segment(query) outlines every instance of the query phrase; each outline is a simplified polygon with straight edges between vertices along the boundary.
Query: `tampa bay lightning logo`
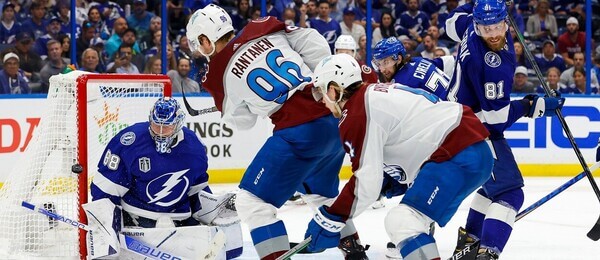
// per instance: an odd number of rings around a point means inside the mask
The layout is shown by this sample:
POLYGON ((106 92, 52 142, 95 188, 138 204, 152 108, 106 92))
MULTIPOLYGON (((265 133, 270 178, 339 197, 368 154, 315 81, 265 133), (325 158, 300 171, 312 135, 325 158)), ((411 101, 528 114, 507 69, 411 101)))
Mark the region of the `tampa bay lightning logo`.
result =
POLYGON ((124 134, 123 134, 120 139, 121 144, 128 146, 132 144, 135 140, 136 136, 134 132, 128 132, 124 134))
POLYGON ((180 171, 164 174, 149 182, 146 188, 146 194, 149 200, 148 203, 153 203, 159 206, 166 207, 170 206, 180 201, 185 194, 186 196, 189 185, 189 180, 184 174, 190 170, 188 169, 180 171))
POLYGON ((334 44, 337 39, 337 35, 335 30, 329 30, 331 31, 327 31, 322 34, 327 41, 331 44, 334 44))
POLYGON ((495 68, 501 65, 501 60, 500 56, 496 53, 491 51, 488 51, 485 55, 484 57, 485 63, 489 66, 493 68, 495 68))

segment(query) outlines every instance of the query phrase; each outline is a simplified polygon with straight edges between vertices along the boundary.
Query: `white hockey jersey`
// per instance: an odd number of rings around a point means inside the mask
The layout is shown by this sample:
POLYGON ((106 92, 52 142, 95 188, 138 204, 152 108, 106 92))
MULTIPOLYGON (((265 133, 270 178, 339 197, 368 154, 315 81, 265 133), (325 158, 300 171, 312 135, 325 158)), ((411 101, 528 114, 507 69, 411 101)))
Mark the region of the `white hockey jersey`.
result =
POLYGON ((377 199, 382 186, 384 165, 388 168, 401 167, 405 174, 399 178, 401 183, 413 183, 422 165, 428 161, 442 162, 449 159, 470 145, 485 139, 490 134, 468 106, 452 102, 442 101, 431 93, 399 84, 388 84, 380 83, 362 87, 345 104, 340 121, 340 132, 343 145, 351 160, 353 175, 329 210, 330 213, 350 218, 358 215, 377 199))
POLYGON ((208 71, 203 80, 202 86, 207 89, 214 98, 216 107, 222 112, 223 120, 234 125, 239 129, 248 129, 254 125, 258 116, 270 116, 277 129, 298 125, 326 115, 330 112, 321 104, 315 102, 309 89, 304 87, 313 80, 313 69, 321 59, 331 54, 326 40, 315 30, 287 26, 273 17, 268 17, 251 21, 225 48, 211 59, 208 71))

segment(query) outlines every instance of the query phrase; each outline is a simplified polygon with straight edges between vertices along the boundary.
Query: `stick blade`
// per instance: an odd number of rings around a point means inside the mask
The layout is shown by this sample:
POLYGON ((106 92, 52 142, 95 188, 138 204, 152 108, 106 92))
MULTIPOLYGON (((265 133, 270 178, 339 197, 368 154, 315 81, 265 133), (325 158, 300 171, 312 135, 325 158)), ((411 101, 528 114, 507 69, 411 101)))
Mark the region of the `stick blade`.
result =
POLYGON ((587 233, 588 238, 589 238, 594 241, 598 241, 600 238, 600 217, 599 217, 593 228, 587 233))
POLYGON ((284 254, 278 257, 276 260, 287 260, 291 259, 291 257, 303 249, 308 246, 312 239, 312 238, 310 235, 309 237, 299 243, 295 246, 289 250, 284 254))

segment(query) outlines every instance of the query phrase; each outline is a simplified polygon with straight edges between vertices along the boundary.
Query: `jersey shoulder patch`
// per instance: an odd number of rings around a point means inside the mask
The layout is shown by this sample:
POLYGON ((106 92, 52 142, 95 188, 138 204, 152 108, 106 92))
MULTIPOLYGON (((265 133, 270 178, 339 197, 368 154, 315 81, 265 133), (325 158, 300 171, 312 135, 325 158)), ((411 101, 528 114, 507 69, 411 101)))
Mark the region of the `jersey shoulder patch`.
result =
POLYGON ((120 137, 120 143, 126 146, 128 146, 134 143, 136 138, 136 136, 134 132, 130 131, 125 133, 120 137))

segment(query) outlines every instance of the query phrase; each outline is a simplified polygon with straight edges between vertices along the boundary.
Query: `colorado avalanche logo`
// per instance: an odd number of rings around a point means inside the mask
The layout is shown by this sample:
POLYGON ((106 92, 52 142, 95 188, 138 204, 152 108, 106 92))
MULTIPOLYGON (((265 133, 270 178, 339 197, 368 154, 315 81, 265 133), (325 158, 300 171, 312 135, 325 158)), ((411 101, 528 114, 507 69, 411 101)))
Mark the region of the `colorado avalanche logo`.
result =
POLYGON ((488 51, 485 55, 484 57, 485 63, 489 66, 493 68, 495 68, 501 65, 501 60, 500 56, 496 53, 491 51, 488 51))
POLYGON ((185 194, 186 196, 189 185, 189 179, 183 175, 190 170, 188 169, 180 171, 164 174, 149 182, 146 188, 146 194, 149 200, 148 203, 153 203, 162 207, 167 207, 179 202, 185 194))
POLYGON ((135 133, 131 132, 126 132, 128 133, 123 134, 120 139, 121 144, 126 145, 124 146, 128 146, 130 145, 135 141, 136 137, 135 133))
POLYGON ((402 167, 398 165, 390 165, 384 164, 384 166, 383 171, 398 182, 405 181, 407 177, 406 178, 406 174, 402 167))
POLYGON ((369 67, 365 65, 361 65, 361 69, 363 73, 368 74, 370 74, 372 71, 373 70, 369 67))

